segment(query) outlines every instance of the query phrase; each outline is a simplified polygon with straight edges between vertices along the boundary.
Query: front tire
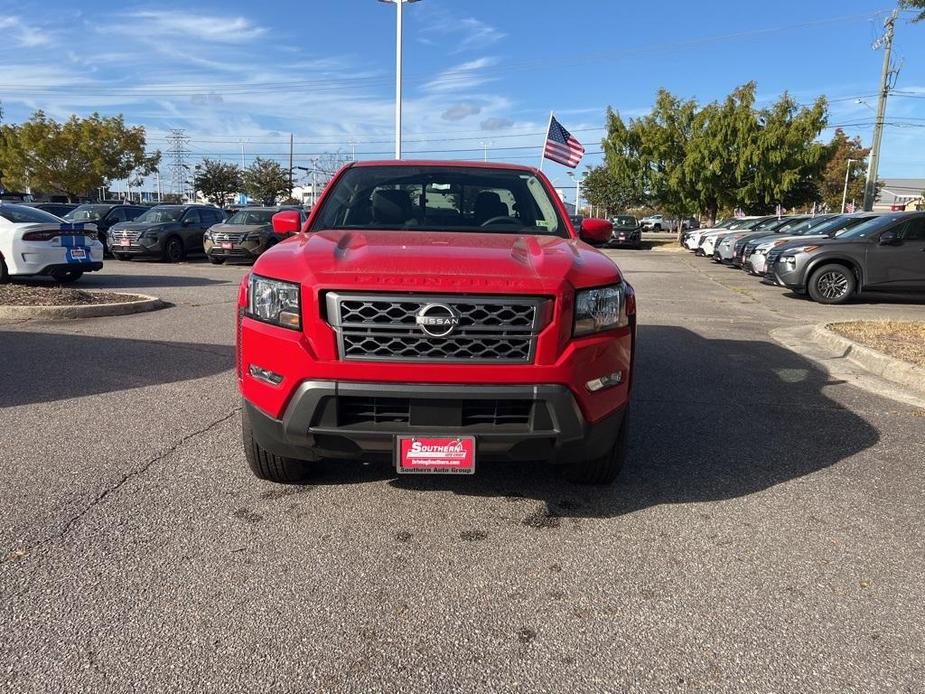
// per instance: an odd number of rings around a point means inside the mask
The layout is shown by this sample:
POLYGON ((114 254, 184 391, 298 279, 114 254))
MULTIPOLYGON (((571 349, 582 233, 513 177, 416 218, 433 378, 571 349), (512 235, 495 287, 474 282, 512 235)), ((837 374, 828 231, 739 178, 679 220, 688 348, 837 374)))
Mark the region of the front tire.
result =
POLYGON ((252 429, 247 413, 242 412, 242 433, 246 460, 253 474, 260 479, 272 482, 289 484, 302 482, 309 477, 311 466, 309 462, 276 455, 262 448, 254 437, 252 429))
POLYGON ((174 236, 166 240, 163 253, 163 261, 174 263, 183 261, 185 257, 185 251, 182 240, 178 237, 174 236))
POLYGON ((828 264, 820 267, 813 272, 807 286, 810 297, 818 303, 829 304, 843 304, 851 298, 855 291, 857 283, 853 271, 848 267, 837 264, 828 264))
POLYGON ((591 458, 570 464, 564 468, 563 473, 566 478, 575 483, 593 485, 604 485, 613 483, 619 474, 625 462, 627 447, 627 437, 629 410, 627 409, 624 414, 618 436, 611 450, 603 456, 591 458))
POLYGON ((9 274, 8 269, 5 262, 3 258, 0 258, 0 284, 4 284, 9 282, 9 274))

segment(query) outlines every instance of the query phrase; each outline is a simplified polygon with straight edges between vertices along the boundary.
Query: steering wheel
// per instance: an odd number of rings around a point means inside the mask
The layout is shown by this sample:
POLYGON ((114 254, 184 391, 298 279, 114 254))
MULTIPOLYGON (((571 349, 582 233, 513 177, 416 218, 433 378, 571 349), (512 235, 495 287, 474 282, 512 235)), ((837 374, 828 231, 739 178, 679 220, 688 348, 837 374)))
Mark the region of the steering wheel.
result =
POLYGON ((509 216, 505 215, 501 215, 490 218, 481 223, 480 227, 485 227, 497 223, 502 223, 518 225, 520 224, 520 221, 509 216))

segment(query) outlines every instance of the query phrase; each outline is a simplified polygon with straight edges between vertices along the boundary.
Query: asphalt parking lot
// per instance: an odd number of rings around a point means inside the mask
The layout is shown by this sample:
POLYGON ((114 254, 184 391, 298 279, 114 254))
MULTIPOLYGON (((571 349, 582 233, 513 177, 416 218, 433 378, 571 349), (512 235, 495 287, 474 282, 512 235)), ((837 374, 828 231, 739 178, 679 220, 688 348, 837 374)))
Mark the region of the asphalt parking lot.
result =
POLYGON ((0 478, 0 690, 15 692, 236 691, 925 691, 925 468, 925 411, 836 380, 768 337, 771 328, 858 317, 925 317, 925 300, 882 296, 841 307, 820 306, 684 252, 614 252, 637 291, 641 323, 629 461, 616 486, 602 489, 570 485, 544 464, 485 465, 475 477, 396 480, 388 466, 325 463, 310 486, 272 486, 250 476, 239 441, 239 403, 233 376, 233 317, 236 288, 246 267, 112 262, 80 285, 156 294, 175 304, 167 310, 118 318, 0 324, 0 478))

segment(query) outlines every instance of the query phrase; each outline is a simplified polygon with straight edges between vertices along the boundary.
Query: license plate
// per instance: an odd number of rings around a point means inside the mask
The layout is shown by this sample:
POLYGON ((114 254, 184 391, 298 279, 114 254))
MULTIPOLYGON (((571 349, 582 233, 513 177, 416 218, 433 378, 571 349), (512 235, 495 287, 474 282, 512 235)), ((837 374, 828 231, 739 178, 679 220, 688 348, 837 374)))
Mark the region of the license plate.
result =
POLYGON ((618 239, 622 241, 623 240, 626 238, 624 234, 620 234, 618 238, 618 239))
POLYGON ((71 249, 70 253, 72 258, 76 260, 83 260, 87 257, 84 249, 71 249))
POLYGON ((475 440, 474 436, 440 437, 398 436, 396 442, 396 471, 401 474, 473 474, 475 467, 475 440))
POLYGON ((120 246, 127 247, 131 245, 131 243, 129 239, 121 239, 119 243, 120 246))
POLYGON ((233 244, 230 242, 222 242, 221 244, 221 248, 226 250, 230 250, 233 248, 233 244))

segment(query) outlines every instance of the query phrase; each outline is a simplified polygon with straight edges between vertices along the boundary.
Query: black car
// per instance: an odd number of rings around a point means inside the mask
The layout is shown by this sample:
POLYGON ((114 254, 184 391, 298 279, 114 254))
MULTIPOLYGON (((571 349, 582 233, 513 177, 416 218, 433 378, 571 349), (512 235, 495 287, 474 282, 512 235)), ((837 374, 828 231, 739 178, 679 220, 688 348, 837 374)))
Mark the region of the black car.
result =
POLYGON ((96 226, 99 240, 103 244, 105 253, 110 253, 108 235, 108 231, 116 224, 127 221, 132 221, 151 208, 146 206, 117 203, 88 203, 76 207, 62 217, 67 221, 77 223, 91 223, 96 226))
POLYGON ((144 256, 157 257, 169 262, 180 262, 190 253, 203 252, 203 234, 209 227, 224 221, 225 217, 222 210, 213 206, 198 204, 182 205, 159 205, 147 210, 133 221, 116 224, 109 231, 110 248, 115 258, 121 260, 144 256))
POLYGON ((799 294, 807 293, 817 302, 828 304, 844 303, 857 293, 875 290, 892 292, 925 291, 925 213, 898 212, 885 214, 872 218, 833 238, 815 239, 788 249, 776 260, 771 271, 777 283, 799 294))
POLYGON ((618 215, 612 219, 613 228, 611 241, 609 245, 618 247, 623 246, 627 246, 637 249, 641 248, 641 238, 642 228, 638 219, 631 215, 618 215))
POLYGON ((65 218, 67 214, 79 205, 72 203, 48 202, 30 202, 25 205, 44 211, 61 218, 65 218))

